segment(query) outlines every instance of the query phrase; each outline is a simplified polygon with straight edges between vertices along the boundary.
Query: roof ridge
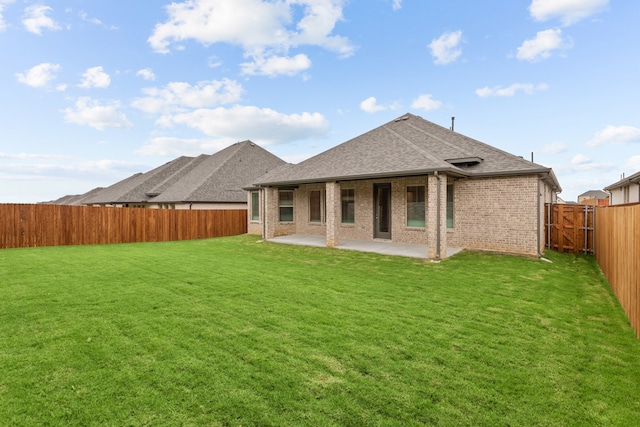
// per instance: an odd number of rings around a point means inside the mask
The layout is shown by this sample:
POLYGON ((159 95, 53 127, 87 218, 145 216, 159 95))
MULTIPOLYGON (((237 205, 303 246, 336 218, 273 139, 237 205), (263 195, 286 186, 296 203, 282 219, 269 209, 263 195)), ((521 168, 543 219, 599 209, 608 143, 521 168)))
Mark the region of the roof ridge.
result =
MULTIPOLYGON (((193 186, 190 192, 187 193, 187 198, 193 197, 203 185, 207 182, 210 177, 223 168, 230 160, 232 158, 237 154, 243 143, 247 142, 245 141, 241 142, 237 142, 211 155, 210 155, 209 159, 214 158, 215 160, 215 156, 227 150, 231 153, 224 159, 213 169, 209 169, 202 175, 200 180, 195 184, 193 186), (228 150, 232 147, 235 148, 232 150, 228 150)), ((201 165, 206 163, 206 161, 202 161, 201 165)))
POLYGON ((423 134, 433 138, 445 145, 451 148, 454 148, 459 151, 471 157, 477 157, 477 154, 465 149, 445 140, 444 139, 417 126, 411 123, 407 122, 406 125, 423 134))
POLYGON ((428 151, 406 138, 394 130, 388 127, 389 124, 386 124, 381 127, 391 133, 398 138, 412 147, 421 154, 428 159, 435 162, 440 163, 445 163, 444 161, 438 158, 433 155, 428 151))
POLYGON ((207 159, 210 155, 202 154, 192 158, 192 160, 186 163, 175 173, 168 176, 147 192, 150 193, 159 193, 170 181, 175 180, 176 176, 179 180, 185 173, 187 173, 195 167, 196 167, 207 159))

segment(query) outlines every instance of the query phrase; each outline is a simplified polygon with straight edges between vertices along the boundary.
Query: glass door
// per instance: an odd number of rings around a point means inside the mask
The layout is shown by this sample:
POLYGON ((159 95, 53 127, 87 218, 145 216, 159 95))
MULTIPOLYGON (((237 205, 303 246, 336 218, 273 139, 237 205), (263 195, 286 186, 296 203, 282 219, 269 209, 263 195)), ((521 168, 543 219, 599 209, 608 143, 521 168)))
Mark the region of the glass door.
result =
POLYGON ((391 183, 386 183, 384 184, 374 184, 374 238, 391 239, 391 183))

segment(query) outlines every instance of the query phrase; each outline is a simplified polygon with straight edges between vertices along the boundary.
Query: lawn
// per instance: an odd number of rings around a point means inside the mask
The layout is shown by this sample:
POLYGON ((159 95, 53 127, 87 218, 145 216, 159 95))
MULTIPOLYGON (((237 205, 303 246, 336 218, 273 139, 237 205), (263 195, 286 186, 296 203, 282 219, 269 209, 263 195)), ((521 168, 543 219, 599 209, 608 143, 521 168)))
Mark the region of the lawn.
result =
POLYGON ((521 257, 465 252, 439 263, 414 259, 321 248, 307 248, 260 242, 257 236, 249 236, 180 242, 0 250, 0 426, 298 426, 409 426, 413 425, 524 426, 632 426, 640 421, 640 344, 592 257, 546 253, 552 263, 521 257))

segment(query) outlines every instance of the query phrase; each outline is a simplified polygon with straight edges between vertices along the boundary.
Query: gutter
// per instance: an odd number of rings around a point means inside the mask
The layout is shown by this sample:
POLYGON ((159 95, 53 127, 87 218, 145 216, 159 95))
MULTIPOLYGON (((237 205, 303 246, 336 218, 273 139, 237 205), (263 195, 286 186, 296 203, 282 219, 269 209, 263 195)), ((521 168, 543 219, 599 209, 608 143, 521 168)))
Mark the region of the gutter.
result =
POLYGON ((259 185, 258 184, 259 191, 259 195, 262 196, 261 199, 261 208, 260 217, 262 221, 262 237, 263 241, 266 241, 266 189, 259 185))

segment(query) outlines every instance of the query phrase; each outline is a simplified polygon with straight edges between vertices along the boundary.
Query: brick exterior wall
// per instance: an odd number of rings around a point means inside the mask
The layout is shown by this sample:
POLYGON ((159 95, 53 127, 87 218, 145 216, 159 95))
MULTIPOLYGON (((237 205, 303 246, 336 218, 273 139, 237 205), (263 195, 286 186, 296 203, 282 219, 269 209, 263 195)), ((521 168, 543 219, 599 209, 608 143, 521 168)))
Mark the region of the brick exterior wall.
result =
MULTIPOLYGON (((478 179, 453 179, 441 174, 439 178, 433 175, 426 176, 299 185, 294 191, 294 222, 279 222, 278 189, 270 188, 262 190, 261 197, 265 196, 266 214, 265 238, 294 234, 326 236, 328 246, 339 244, 340 239, 359 240, 374 240, 374 183, 391 183, 392 200, 391 241, 397 243, 425 245, 429 247, 429 257, 435 258, 438 245, 437 218, 437 192, 440 184, 440 257, 445 258, 447 247, 535 255, 544 248, 544 203, 554 196, 549 188, 536 176, 506 177, 478 179), (407 186, 425 185, 426 227, 407 227, 406 196, 407 186), (355 224, 343 224, 341 217, 341 189, 354 189, 355 199, 355 224), (311 190, 321 190, 324 209, 322 222, 309 222, 309 195, 311 190), (446 210, 447 183, 454 185, 454 228, 447 229, 446 210)), ((250 222, 250 230, 262 230, 262 225, 250 222)))
MULTIPOLYGON (((538 209, 538 202, 544 204, 544 198, 538 198, 538 176, 523 176, 480 179, 462 179, 454 182, 454 228, 447 231, 447 243, 452 247, 533 255, 537 255, 539 238, 538 233, 539 218, 543 219, 544 209, 538 209)), ((540 192, 545 194, 541 184, 540 192)))

